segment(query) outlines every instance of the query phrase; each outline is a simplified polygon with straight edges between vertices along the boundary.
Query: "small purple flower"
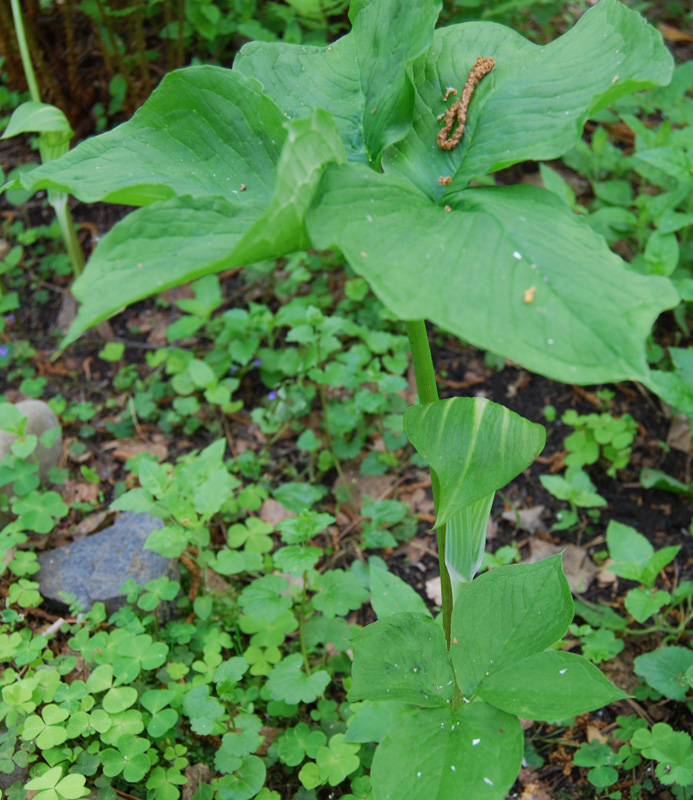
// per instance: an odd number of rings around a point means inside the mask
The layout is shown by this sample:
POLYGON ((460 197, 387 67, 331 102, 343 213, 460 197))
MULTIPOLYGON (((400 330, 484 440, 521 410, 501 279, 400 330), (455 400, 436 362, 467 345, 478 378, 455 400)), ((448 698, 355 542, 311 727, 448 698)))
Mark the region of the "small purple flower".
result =
POLYGON ((268 394, 268 399, 272 401, 276 400, 278 399, 278 395, 276 391, 270 391, 268 394))
POLYGON ((238 371, 238 367, 236 365, 232 365, 229 370, 229 373, 232 374, 236 373, 238 371))
POLYGON ((9 353, 9 347, 3 344, 1 345, 0 346, 0 358, 2 358, 7 357, 9 353))
POLYGON ((263 363, 261 359, 259 358, 257 358, 252 361, 252 365, 258 367, 260 367, 262 364, 263 363))
POLYGON ((15 323, 16 319, 14 315, 12 314, 8 314, 5 319, 6 319, 7 322, 12 324, 15 323))

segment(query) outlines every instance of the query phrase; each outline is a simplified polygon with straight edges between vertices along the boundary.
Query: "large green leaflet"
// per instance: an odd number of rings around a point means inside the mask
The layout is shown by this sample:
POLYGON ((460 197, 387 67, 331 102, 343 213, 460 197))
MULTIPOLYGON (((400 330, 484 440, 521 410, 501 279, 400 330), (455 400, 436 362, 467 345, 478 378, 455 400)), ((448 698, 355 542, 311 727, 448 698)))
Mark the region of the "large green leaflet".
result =
POLYGON ((517 718, 483 702, 456 709, 419 709, 399 716, 376 751, 372 767, 373 800, 449 800, 467 798, 478 800, 497 800, 503 798, 514 782, 522 762, 524 742, 521 726, 517 718))
POLYGON ((425 458, 438 477, 440 490, 436 512, 436 526, 444 524, 457 512, 504 486, 531 463, 541 451, 545 442, 545 432, 542 426, 528 421, 503 406, 483 398, 452 398, 422 405, 411 406, 405 413, 405 432, 417 451, 425 458))
POLYGON ((617 0, 601 0, 568 34, 542 48, 493 23, 455 25, 432 33, 440 1, 355 0, 351 9, 353 31, 325 49, 255 42, 245 47, 232 71, 204 66, 172 73, 129 123, 85 143, 59 160, 22 177, 25 187, 68 191, 80 198, 150 206, 119 224, 97 249, 74 293, 85 303, 69 338, 123 307, 156 291, 211 272, 311 246, 340 247, 391 310, 403 319, 429 318, 448 331, 551 377, 570 382, 595 382, 628 378, 649 381, 643 342, 657 313, 676 304, 678 296, 668 279, 630 274, 589 227, 544 192, 533 188, 464 190, 471 176, 525 159, 555 157, 577 141, 586 117, 623 93, 668 81, 672 63, 658 33, 617 0), (493 56, 497 64, 475 89, 462 142, 446 154, 435 143, 445 86, 461 87, 470 66, 478 55, 493 56), (331 169, 311 217, 308 238, 304 222, 307 207, 327 162, 343 162, 347 158, 364 161, 376 168, 331 169), (444 188, 438 178, 453 178, 444 188))
POLYGON ((429 318, 446 330, 552 378, 566 382, 597 382, 630 378, 645 380, 649 373, 643 344, 658 314, 678 303, 678 294, 668 279, 632 273, 595 232, 549 191, 535 187, 477 188, 456 193, 446 208, 435 203, 398 175, 378 174, 359 164, 328 167, 308 221, 310 235, 318 248, 339 247, 357 272, 365 277, 386 306, 403 319, 429 318))
POLYGON ((354 654, 353 681, 348 698, 376 705, 367 714, 382 723, 371 727, 380 741, 372 766, 373 800, 393 800, 402 796, 419 800, 441 800, 468 796, 485 800, 500 800, 515 779, 523 753, 523 738, 516 714, 531 719, 557 720, 621 699, 625 696, 583 657, 549 649, 565 633, 573 612, 571 594, 560 564, 560 555, 535 564, 498 568, 462 588, 454 607, 449 654, 441 628, 426 616, 408 612, 390 615, 363 629, 351 640, 354 654), (453 692, 451 663, 462 695, 453 692), (393 707, 393 713, 377 713, 378 706, 393 707), (411 711, 402 713, 402 703, 410 703, 411 711))
POLYGON ((287 120, 277 106, 261 92, 258 82, 221 68, 205 66, 169 73, 151 97, 130 121, 102 135, 83 142, 59 161, 44 165, 33 171, 30 183, 33 189, 54 188, 69 192, 85 202, 102 200, 140 206, 182 195, 223 197, 236 200, 240 205, 261 205, 269 200, 273 190, 276 166, 286 135, 283 126, 287 120), (241 183, 248 187, 246 192, 240 192, 241 183))
POLYGON ((614 687, 599 669, 584 658, 575 654, 557 651, 547 651, 532 655, 494 674, 485 680, 478 695, 487 702, 509 713, 531 719, 560 720, 598 708, 625 697, 624 693, 614 687))
POLYGON ((442 628, 434 623, 428 615, 409 612, 403 612, 385 617, 359 631, 351 640, 352 647, 357 654, 352 671, 352 687, 349 694, 350 699, 361 699, 404 702, 423 707, 443 707, 450 704, 453 694, 453 673, 446 653, 445 640, 442 628))
POLYGON ((480 576, 463 588, 453 608, 451 655, 459 687, 465 696, 472 696, 486 677, 511 665, 528 656, 541 652, 561 638, 572 620, 573 606, 571 594, 561 566, 561 557, 558 555, 530 565, 500 567, 480 576))
POLYGON ((415 3, 403 3, 399 0, 354 0, 351 5, 352 31, 328 47, 320 47, 254 42, 245 46, 235 61, 234 70, 261 80, 265 91, 290 118, 304 116, 317 105, 333 114, 350 159, 368 161, 378 167, 383 150, 407 134, 411 126, 415 92, 410 73, 412 61, 427 49, 433 37, 433 30, 441 5, 440 0, 419 0, 415 3))
POLYGON ((85 142, 51 170, 35 169, 36 186, 67 188, 85 200, 101 198, 147 206, 126 217, 104 238, 72 291, 83 303, 66 342, 135 300, 209 273, 291 252, 309 245, 303 220, 326 162, 345 160, 344 150, 330 115, 317 109, 308 117, 288 123, 273 102, 260 93, 258 83, 225 70, 205 66, 170 74, 134 119, 103 137, 85 142), (172 169, 165 153, 180 155, 176 169, 172 169))
POLYGON ((657 84, 668 84, 674 64, 657 31, 617 0, 602 0, 579 20, 573 29, 546 46, 535 45, 507 28, 491 23, 475 23, 438 29, 429 52, 415 63, 413 72, 417 93, 413 128, 407 138, 387 151, 384 157, 385 170, 400 172, 431 197, 446 196, 466 186, 470 179, 523 160, 544 160, 560 156, 576 142, 588 117, 622 95, 657 84), (436 117, 446 109, 442 99, 446 86, 461 88, 477 56, 492 57, 496 61, 493 71, 479 83, 471 103, 464 138, 457 148, 448 153, 431 146, 441 125, 436 117), (446 189, 438 183, 439 176, 455 176, 446 189))

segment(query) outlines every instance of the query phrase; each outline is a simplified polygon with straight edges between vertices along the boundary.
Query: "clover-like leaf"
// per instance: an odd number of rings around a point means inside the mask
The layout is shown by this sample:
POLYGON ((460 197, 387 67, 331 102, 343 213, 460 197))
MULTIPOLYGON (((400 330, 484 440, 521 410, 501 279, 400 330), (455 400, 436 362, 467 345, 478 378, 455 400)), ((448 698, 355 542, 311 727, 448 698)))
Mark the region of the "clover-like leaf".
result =
POLYGON ((287 730, 276 742, 278 753, 281 761, 288 766, 297 766, 302 763, 306 755, 311 758, 315 758, 319 750, 327 741, 326 735, 320 730, 311 730, 306 723, 302 722, 287 730))
POLYGON ((286 657, 274 667, 268 677, 266 686, 272 698, 291 704, 308 703, 312 702, 322 695, 330 680, 329 674, 323 670, 319 670, 308 676, 302 669, 302 658, 300 654, 293 654, 286 657))
POLYGON ((239 596, 238 601, 245 613, 261 621, 272 622, 278 618, 286 611, 291 608, 292 602, 290 597, 281 595, 288 587, 288 581, 280 575, 265 575, 255 580, 244 589, 239 596))
POLYGON ((207 735, 211 733, 216 722, 224 716, 225 710, 221 703, 211 697, 209 687, 205 685, 199 685, 191 688, 186 695, 183 704, 184 711, 190 720, 192 730, 201 735, 207 735))
POLYGON ((36 792, 36 800, 77 800, 88 795, 89 791, 85 785, 85 776, 76 774, 71 774, 63 777, 63 770, 61 766, 56 766, 46 771, 42 774, 30 780, 25 784, 24 788, 36 792))
POLYGON ((687 670, 693 666, 693 650, 688 648, 674 645, 660 648, 654 651, 635 657, 635 674, 643 678, 650 686, 671 699, 683 701, 690 687, 686 676, 687 670))
POLYGON ((313 585, 317 592, 313 598, 313 606, 327 616, 345 616, 349 611, 358 609, 368 598, 368 592, 359 578, 352 572, 334 569, 320 575, 313 585))
POLYGON ((328 746, 320 748, 315 758, 320 772, 320 777, 331 786, 336 786, 345 780, 347 776, 356 770, 360 765, 360 760, 357 754, 361 745, 344 742, 344 734, 336 734, 330 738, 328 746))

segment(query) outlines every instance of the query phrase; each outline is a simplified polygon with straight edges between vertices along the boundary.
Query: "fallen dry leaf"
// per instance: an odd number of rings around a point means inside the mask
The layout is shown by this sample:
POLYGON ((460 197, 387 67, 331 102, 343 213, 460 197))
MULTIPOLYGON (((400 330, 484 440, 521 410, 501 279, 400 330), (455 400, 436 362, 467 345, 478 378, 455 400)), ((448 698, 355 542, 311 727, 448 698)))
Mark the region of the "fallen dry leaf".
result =
POLYGON ((259 515, 260 519, 276 528, 279 523, 284 520, 291 517, 296 517, 295 513, 288 510, 278 501, 269 497, 263 503, 259 511, 259 515))
POLYGON ((688 454, 691 452, 691 435, 689 419, 685 414, 678 414, 672 417, 666 440, 666 444, 675 449, 688 454))
POLYGON ((77 541, 98 530, 115 520, 116 514, 114 511, 101 511, 89 515, 73 528, 71 530, 73 540, 77 541))
POLYGON ((210 592, 214 593, 223 594, 227 593, 229 589, 229 584, 226 580, 213 570, 208 568, 206 574, 207 586, 210 592))
POLYGON ((578 594, 582 594, 587 590, 597 574, 598 569, 585 550, 574 545, 558 546, 540 539, 532 538, 530 542, 530 556, 527 563, 534 563, 542 559, 563 551, 563 568, 571 591, 578 594))
POLYGON ((354 461, 343 465, 344 481, 339 476, 334 484, 334 490, 346 489, 349 497, 349 504, 355 512, 360 512, 365 496, 369 496, 370 500, 380 499, 388 495, 388 490, 395 485, 392 478, 386 475, 373 476, 359 474, 358 466, 354 461))
POLYGON ((442 589, 440 576, 427 580, 425 584, 426 596, 434 603, 439 606, 442 606, 442 589))
POLYGON ((67 291, 63 296, 57 318, 56 325, 56 329, 64 335, 67 333, 77 315, 78 303, 72 294, 67 291))
POLYGON ((528 783, 522 793, 516 800, 552 800, 551 796, 548 792, 544 784, 538 781, 533 781, 535 782, 528 783))
POLYGON ((64 502, 69 506, 84 502, 93 504, 97 501, 99 493, 99 484, 88 482, 76 482, 68 480, 60 486, 58 490, 64 502))
POLYGON ((151 345, 154 347, 164 347, 168 342, 166 331, 168 327, 168 321, 163 319, 158 321, 150 331, 147 337, 147 344, 151 345))
POLYGON ((586 737, 589 744, 596 740, 602 744, 606 744, 608 741, 608 736, 603 735, 600 728, 591 722, 586 728, 586 737))
POLYGON ((147 440, 145 440, 133 437, 128 439, 114 440, 105 443, 101 446, 102 450, 111 451, 113 456, 119 460, 126 461, 142 453, 148 453, 155 457, 157 461, 162 462, 168 457, 168 449, 164 435, 154 434, 147 440))
POLYGON ((193 796, 197 793, 200 784, 205 784, 211 782, 213 776, 210 767, 204 763, 198 763, 189 766, 185 769, 184 774, 186 781, 182 788, 182 800, 192 800, 193 796))
POLYGON ((408 505, 414 515, 421 513, 434 514, 434 504, 432 499, 422 487, 418 487, 414 492, 405 493, 400 489, 400 500, 408 505))
POLYGON ((545 531, 545 526, 542 520, 542 516, 545 510, 545 505, 538 505, 529 508, 510 510, 503 512, 502 519, 511 522, 521 529, 525 530, 533 534, 541 531, 545 531))
POLYGON ((664 39, 670 42, 693 42, 693 34, 679 29, 666 23, 661 22, 656 26, 664 38, 664 39))
POLYGON ((600 565, 597 577, 597 581, 600 586, 605 586, 617 583, 618 578, 614 573, 609 570, 609 566, 614 563, 613 559, 608 559, 600 565))

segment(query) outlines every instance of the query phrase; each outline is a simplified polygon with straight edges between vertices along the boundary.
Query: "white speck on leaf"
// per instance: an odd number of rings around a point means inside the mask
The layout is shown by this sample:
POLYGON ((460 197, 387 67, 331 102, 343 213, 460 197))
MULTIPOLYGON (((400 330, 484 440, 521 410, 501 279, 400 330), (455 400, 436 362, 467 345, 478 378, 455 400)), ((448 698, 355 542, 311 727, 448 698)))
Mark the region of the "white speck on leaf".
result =
POLYGON ((494 785, 492 780, 487 777, 484 777, 483 779, 486 784, 490 786, 492 786, 494 785))
POLYGON ((565 669, 559 670, 559 674, 563 675, 566 674, 567 670, 567 668, 563 668, 565 669))
POLYGON ((522 258, 522 256, 520 252, 519 251, 515 251, 514 250, 513 255, 516 259, 521 260, 522 258))
POLYGON ((477 746, 480 742, 481 740, 478 738, 472 740, 472 744, 473 746, 477 746))

